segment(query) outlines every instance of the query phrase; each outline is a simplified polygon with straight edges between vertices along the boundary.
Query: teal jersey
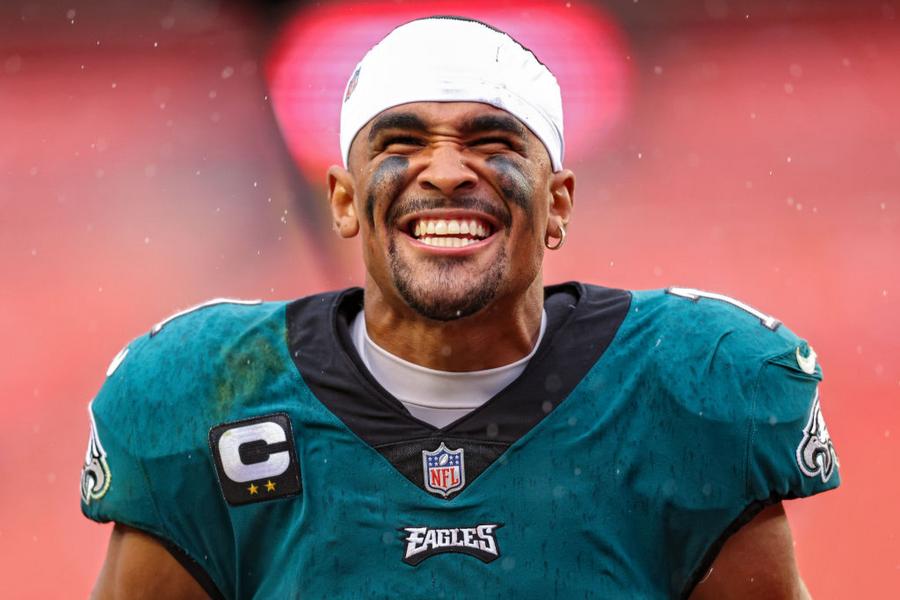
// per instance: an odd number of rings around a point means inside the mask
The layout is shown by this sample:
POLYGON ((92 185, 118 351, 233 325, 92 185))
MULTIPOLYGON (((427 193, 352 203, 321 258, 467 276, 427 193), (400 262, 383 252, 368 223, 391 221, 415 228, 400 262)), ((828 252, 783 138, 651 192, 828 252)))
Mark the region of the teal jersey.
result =
POLYGON ((215 598, 610 598, 655 599, 688 597, 730 535, 768 504, 829 490, 839 484, 837 459, 823 419, 816 389, 822 376, 811 347, 774 319, 726 297, 685 289, 632 292, 572 283, 546 288, 547 330, 523 375, 478 409, 440 430, 416 419, 366 371, 349 337, 349 323, 362 307, 362 289, 351 289, 283 303, 214 302, 171 318, 129 344, 110 366, 105 384, 91 405, 92 430, 82 478, 82 510, 88 518, 136 527, 160 539, 215 598))

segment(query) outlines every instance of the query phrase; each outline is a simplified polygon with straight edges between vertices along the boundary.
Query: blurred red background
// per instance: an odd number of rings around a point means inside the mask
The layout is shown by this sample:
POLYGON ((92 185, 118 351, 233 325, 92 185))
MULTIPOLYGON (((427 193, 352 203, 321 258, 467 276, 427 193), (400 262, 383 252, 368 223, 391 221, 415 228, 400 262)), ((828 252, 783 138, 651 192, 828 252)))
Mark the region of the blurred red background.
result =
POLYGON ((568 165, 577 172, 576 213, 565 250, 548 255, 546 281, 575 278, 629 289, 683 285, 729 293, 775 315, 814 344, 826 372, 822 403, 841 458, 843 485, 838 491, 788 504, 801 570, 816 599, 900 597, 900 310, 900 22, 896 2, 733 1, 714 0, 665 3, 644 1, 475 3, 329 3, 323 8, 287 2, 245 3, 204 0, 59 2, 7 2, 0 7, 0 312, 0 418, 5 427, 0 443, 0 566, 6 598, 85 598, 101 564, 110 527, 85 521, 78 508, 78 478, 87 438, 87 403, 101 385, 108 362, 123 344, 175 310, 217 296, 281 299, 362 282, 357 243, 340 242, 331 232, 319 167, 337 154, 337 108, 346 78, 366 47, 395 25, 420 14, 453 12, 484 18, 516 35, 561 75, 567 106, 568 165))

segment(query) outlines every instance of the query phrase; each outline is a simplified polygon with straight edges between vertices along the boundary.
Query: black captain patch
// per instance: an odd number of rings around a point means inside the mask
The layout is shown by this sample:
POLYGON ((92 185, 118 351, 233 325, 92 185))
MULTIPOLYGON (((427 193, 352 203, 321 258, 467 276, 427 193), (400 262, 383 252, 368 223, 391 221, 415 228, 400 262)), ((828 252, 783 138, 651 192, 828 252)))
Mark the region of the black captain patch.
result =
POLYGON ((301 489, 299 468, 290 419, 286 413, 276 413, 218 425, 209 431, 209 443, 223 495, 228 503, 235 506, 281 498, 298 494, 301 489))

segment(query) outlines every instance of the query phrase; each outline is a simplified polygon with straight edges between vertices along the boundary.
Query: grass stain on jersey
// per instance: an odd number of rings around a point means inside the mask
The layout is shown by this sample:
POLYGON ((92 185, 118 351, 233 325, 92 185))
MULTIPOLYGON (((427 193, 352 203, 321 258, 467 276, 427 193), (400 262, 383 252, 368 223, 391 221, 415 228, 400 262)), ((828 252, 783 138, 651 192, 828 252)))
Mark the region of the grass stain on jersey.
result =
POLYGON ((248 404, 263 401, 266 384, 270 385, 279 379, 279 374, 284 371, 285 365, 272 338, 262 332, 248 339, 241 339, 239 344, 232 345, 223 351, 223 368, 219 372, 214 384, 215 394, 215 418, 226 419, 233 411, 235 403, 248 404))

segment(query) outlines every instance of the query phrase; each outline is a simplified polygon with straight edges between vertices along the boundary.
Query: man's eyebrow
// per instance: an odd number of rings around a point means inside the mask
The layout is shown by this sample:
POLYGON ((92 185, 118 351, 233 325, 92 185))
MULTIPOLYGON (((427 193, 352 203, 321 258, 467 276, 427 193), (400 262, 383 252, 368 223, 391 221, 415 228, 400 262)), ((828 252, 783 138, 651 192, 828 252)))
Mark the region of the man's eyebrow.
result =
POLYGON ((372 125, 368 134, 368 139, 371 143, 383 130, 394 129, 410 130, 422 133, 427 132, 427 126, 418 116, 412 113, 390 113, 376 118, 372 125))
POLYGON ((465 122, 461 128, 462 133, 466 135, 490 131, 500 131, 526 138, 526 128, 517 120, 511 116, 489 114, 477 116, 465 122))

